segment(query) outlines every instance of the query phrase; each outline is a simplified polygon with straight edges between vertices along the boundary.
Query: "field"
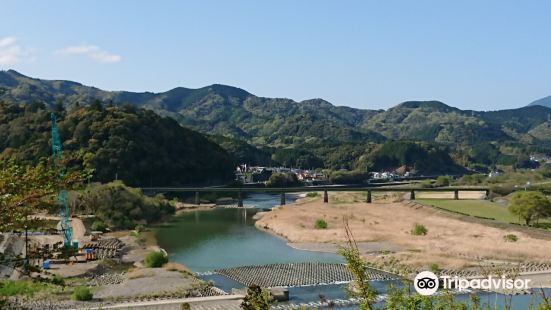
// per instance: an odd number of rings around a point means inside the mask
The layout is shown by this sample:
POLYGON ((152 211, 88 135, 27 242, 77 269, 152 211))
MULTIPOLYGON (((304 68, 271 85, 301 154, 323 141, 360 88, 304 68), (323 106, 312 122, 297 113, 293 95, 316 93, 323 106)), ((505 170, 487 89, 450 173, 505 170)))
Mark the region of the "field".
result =
POLYGON ((455 212, 467 214, 473 216, 488 218, 492 218, 498 221, 508 223, 524 223, 521 221, 519 222, 519 218, 509 212, 506 205, 495 203, 488 200, 451 200, 429 199, 419 199, 415 201, 428 206, 433 206, 455 212))
MULTIPOLYGON (((312 249, 321 248, 329 248, 328 244, 341 244, 346 241, 343 218, 347 220, 356 240, 361 244, 361 251, 365 258, 376 264, 384 264, 394 261, 416 268, 428 268, 434 263, 444 268, 459 269, 486 266, 490 264, 515 264, 519 262, 541 262, 550 263, 551 251, 551 235, 542 238, 542 235, 534 236, 518 227, 501 228, 489 226, 448 216, 435 208, 427 207, 417 207, 401 202, 391 202, 391 197, 368 204, 363 201, 363 196, 346 193, 331 193, 328 204, 323 203, 321 197, 300 199, 297 203, 277 208, 256 222, 257 227, 268 230, 285 238, 296 247, 312 249), (418 224, 424 225, 428 230, 426 235, 420 236, 412 234, 412 229, 418 224), (515 234, 519 239, 513 244, 503 237, 509 234, 515 234), (317 227, 315 223, 322 218, 328 225, 324 228, 317 227)), ((508 215, 507 207, 480 200, 451 201, 451 207, 455 204, 467 204, 472 208, 465 211, 479 209, 479 216, 496 216, 505 221, 512 220, 514 216, 508 215)), ((436 200, 425 200, 430 204, 436 204, 436 200)))
MULTIPOLYGON (((500 222, 524 224, 524 221, 517 216, 511 214, 508 210, 507 205, 492 202, 488 200, 452 200, 430 199, 419 199, 415 201, 428 206, 432 206, 451 211, 478 217, 493 219, 500 222)), ((544 220, 540 220, 540 223, 550 223, 549 218, 544 220)))

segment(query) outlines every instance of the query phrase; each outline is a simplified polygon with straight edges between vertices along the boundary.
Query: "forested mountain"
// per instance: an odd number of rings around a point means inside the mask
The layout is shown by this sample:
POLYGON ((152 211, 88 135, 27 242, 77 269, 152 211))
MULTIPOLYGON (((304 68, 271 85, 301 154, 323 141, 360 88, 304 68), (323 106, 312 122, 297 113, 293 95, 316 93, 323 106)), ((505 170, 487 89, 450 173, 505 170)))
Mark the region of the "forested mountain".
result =
POLYGON ((29 78, 16 71, 0 71, 0 102, 23 104, 43 103, 52 108, 62 104, 69 111, 97 101, 107 106, 122 106, 127 104, 151 110, 162 116, 169 116, 184 126, 201 132, 209 136, 211 141, 218 143, 239 161, 254 164, 281 164, 311 168, 320 165, 330 168, 358 168, 377 161, 370 160, 374 152, 384 141, 403 140, 416 142, 428 152, 437 147, 447 151, 460 165, 471 165, 514 164, 519 157, 533 151, 551 153, 551 108, 536 105, 508 110, 483 112, 457 109, 438 101, 407 101, 387 110, 367 110, 336 106, 319 98, 297 102, 289 99, 258 97, 238 88, 221 85, 213 85, 197 89, 177 88, 161 93, 142 92, 106 91, 68 81, 52 81, 29 78))
MULTIPOLYGON (((86 107, 76 108, 69 112, 62 110, 56 111, 60 133, 64 149, 64 156, 69 159, 70 168, 74 166, 95 169, 92 181, 107 182, 117 178, 132 186, 158 186, 196 184, 211 182, 223 183, 232 180, 235 162, 231 156, 219 146, 198 133, 182 127, 173 119, 160 117, 153 112, 127 105, 120 107, 106 107, 97 103, 86 107)), ((11 157, 23 162, 34 162, 43 157, 51 157, 50 111, 42 104, 17 105, 2 103, 0 107, 0 159, 11 157)))
POLYGON ((127 103, 153 110, 162 116, 169 116, 186 126, 208 133, 243 139, 258 145, 285 145, 315 140, 360 141, 381 141, 385 138, 374 132, 359 128, 355 125, 377 112, 343 107, 336 107, 321 99, 309 100, 297 103, 289 99, 256 97, 241 89, 222 85, 213 85, 198 89, 176 88, 163 93, 110 92, 68 81, 52 81, 29 78, 13 70, 0 71, 0 101, 12 103, 27 103, 40 102, 53 107, 59 102, 70 109, 77 104, 82 105, 98 100, 105 103, 119 105, 127 103))
POLYGON ((551 96, 548 96, 543 98, 533 101, 531 104, 530 102, 531 107, 533 105, 539 105, 551 108, 551 96))

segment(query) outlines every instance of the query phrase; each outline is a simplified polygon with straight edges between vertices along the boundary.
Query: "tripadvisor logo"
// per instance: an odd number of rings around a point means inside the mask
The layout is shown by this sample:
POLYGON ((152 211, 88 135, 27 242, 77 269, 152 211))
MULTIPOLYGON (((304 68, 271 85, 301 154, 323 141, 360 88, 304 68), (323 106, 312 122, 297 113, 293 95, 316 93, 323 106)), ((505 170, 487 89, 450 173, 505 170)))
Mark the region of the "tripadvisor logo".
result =
POLYGON ((451 289, 455 288, 461 291, 469 289, 496 290, 525 290, 529 289, 530 279, 508 279, 504 275, 498 278, 490 276, 486 278, 470 279, 461 278, 457 276, 453 277, 449 276, 444 276, 438 277, 433 272, 427 271, 422 271, 414 278, 414 286, 417 292, 421 295, 433 295, 438 289, 441 283, 443 283, 443 289, 451 289))
POLYGON ((416 276, 414 280, 414 286, 417 292, 421 295, 433 295, 438 290, 439 286, 439 279, 433 272, 427 271, 423 271, 416 276))

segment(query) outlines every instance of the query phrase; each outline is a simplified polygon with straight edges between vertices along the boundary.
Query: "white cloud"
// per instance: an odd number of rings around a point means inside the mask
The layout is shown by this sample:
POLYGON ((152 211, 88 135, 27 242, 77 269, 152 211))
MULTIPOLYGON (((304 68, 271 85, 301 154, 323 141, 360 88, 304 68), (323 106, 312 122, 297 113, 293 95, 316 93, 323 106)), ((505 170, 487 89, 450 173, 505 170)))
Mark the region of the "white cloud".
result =
POLYGON ((97 46, 93 45, 89 45, 83 44, 84 45, 70 46, 56 51, 56 54, 65 55, 82 55, 90 58, 98 62, 103 63, 116 63, 121 61, 122 57, 119 55, 113 54, 104 50, 97 46))
POLYGON ((17 63, 20 61, 24 54, 21 47, 17 43, 17 39, 14 37, 0 37, 0 65, 9 65, 17 63))

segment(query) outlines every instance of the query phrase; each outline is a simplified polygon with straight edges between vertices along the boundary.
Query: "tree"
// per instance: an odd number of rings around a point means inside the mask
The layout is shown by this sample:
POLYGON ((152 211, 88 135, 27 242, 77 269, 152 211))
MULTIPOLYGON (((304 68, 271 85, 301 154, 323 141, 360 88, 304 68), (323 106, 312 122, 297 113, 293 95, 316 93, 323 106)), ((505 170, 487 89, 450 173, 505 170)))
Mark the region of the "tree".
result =
POLYGON ((300 183, 295 173, 275 173, 270 176, 270 177, 267 183, 266 184, 267 187, 291 187, 300 185, 300 183))
POLYGON ((269 310, 271 306, 273 299, 271 295, 268 291, 261 288, 257 285, 252 285, 247 289, 247 294, 243 300, 242 305, 241 303, 241 308, 245 310, 269 310))
POLYGON ((542 217, 546 217, 551 216, 551 203, 543 193, 535 191, 526 191, 522 192, 516 192, 513 196, 509 207, 509 211, 514 214, 517 215, 525 221, 526 225, 530 225, 531 221, 537 220, 542 217))
POLYGON ((67 173, 61 178, 58 171, 53 166, 53 165, 45 160, 41 160, 37 166, 26 166, 20 165, 13 160, 0 161, 0 231, 9 231, 22 229, 27 225, 31 225, 37 219, 28 219, 28 215, 36 212, 38 208, 51 207, 57 206, 57 193, 62 189, 69 189, 76 186, 81 182, 82 178, 80 173, 74 172, 67 173))

